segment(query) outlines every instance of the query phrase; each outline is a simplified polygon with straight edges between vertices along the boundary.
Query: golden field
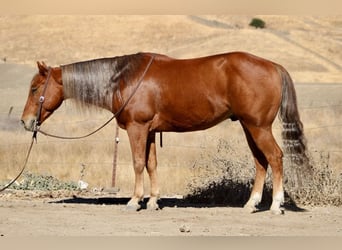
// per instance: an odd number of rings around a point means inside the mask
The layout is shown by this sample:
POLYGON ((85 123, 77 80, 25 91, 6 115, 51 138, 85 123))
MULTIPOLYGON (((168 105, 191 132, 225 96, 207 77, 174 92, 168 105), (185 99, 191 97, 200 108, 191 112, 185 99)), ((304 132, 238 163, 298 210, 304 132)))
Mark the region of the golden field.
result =
MULTIPOLYGON (((334 172, 334 176, 339 176, 342 171, 342 136, 341 132, 342 120, 342 45, 342 17, 284 16, 256 16, 266 21, 266 29, 256 29, 247 25, 254 16, 240 16, 209 15, 205 16, 2 16, 0 20, 0 73, 0 183, 12 178, 20 169, 30 142, 31 134, 26 132, 18 125, 23 107, 25 103, 29 82, 35 72, 35 61, 43 60, 50 65, 58 65, 95 58, 128 54, 140 51, 151 51, 181 58, 194 57, 236 50, 247 51, 277 62, 285 66, 295 80, 300 111, 305 128, 310 154, 316 164, 325 164, 334 172), (10 107, 14 107, 11 116, 7 115, 10 107)), ((209 130, 185 134, 163 133, 164 146, 157 149, 159 166, 159 172, 162 194, 186 194, 190 183, 200 183, 207 179, 224 174, 224 167, 210 168, 223 140, 227 142, 233 150, 227 151, 226 158, 253 172, 253 162, 242 131, 238 123, 226 121, 209 130)), ((94 187, 110 187, 115 134, 115 121, 91 138, 78 141, 64 141, 53 139, 40 135, 31 155, 27 170, 33 173, 51 175, 61 180, 77 182, 81 177, 82 164, 85 168, 82 179, 94 187)), ((82 135, 96 128, 110 118, 111 114, 97 111, 81 113, 75 111, 72 104, 67 102, 41 127, 48 131, 62 135, 82 135)), ((120 137, 116 185, 124 195, 131 193, 133 185, 133 172, 129 144, 125 131, 120 130, 120 137)), ((274 132, 280 144, 281 127, 277 120, 274 126, 274 132)), ((148 189, 148 179, 146 174, 146 186, 148 189)))

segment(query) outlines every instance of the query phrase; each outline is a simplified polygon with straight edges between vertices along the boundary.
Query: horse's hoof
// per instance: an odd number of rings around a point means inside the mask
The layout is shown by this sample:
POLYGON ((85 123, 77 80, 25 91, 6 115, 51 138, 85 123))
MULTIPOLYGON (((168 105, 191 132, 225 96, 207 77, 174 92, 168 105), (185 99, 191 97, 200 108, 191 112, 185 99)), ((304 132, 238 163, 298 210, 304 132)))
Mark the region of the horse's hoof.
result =
POLYGON ((126 211, 139 211, 141 209, 141 205, 137 204, 127 204, 126 207, 126 211))
POLYGON ((245 205, 244 208, 245 211, 249 213, 255 213, 259 210, 254 206, 250 205, 245 205))
POLYGON ((281 215, 285 214, 285 211, 283 209, 279 208, 271 208, 271 210, 270 210, 272 214, 277 215, 281 215))
POLYGON ((159 210, 160 209, 157 203, 153 202, 153 203, 148 202, 147 205, 147 209, 151 211, 159 210))

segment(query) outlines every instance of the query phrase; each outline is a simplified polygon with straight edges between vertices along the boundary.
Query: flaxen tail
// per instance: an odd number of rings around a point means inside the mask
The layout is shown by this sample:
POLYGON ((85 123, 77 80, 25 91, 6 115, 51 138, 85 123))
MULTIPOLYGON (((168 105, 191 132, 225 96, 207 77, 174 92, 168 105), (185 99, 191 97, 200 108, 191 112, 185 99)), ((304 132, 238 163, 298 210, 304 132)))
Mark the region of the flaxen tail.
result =
POLYGON ((308 169, 310 168, 309 159, 307 155, 306 139, 305 139, 302 122, 301 122, 297 104, 297 99, 295 90, 293 82, 289 74, 283 67, 279 66, 279 70, 282 78, 282 97, 279 116, 283 124, 283 129, 282 136, 284 147, 284 151, 285 155, 290 156, 291 162, 308 169))

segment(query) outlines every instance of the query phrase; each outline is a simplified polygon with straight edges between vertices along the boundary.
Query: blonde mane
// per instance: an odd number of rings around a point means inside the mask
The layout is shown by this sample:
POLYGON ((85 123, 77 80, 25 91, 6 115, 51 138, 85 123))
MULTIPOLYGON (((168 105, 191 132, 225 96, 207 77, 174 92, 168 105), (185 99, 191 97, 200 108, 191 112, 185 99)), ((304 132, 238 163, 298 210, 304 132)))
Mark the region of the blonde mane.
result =
POLYGON ((109 58, 104 58, 70 64, 61 66, 63 87, 65 99, 70 98, 75 100, 80 107, 84 106, 89 107, 89 105, 105 108, 111 110, 112 106, 113 93, 115 92, 121 79, 122 79, 127 83, 134 77, 134 73, 141 64, 142 54, 138 53, 138 54, 109 58))

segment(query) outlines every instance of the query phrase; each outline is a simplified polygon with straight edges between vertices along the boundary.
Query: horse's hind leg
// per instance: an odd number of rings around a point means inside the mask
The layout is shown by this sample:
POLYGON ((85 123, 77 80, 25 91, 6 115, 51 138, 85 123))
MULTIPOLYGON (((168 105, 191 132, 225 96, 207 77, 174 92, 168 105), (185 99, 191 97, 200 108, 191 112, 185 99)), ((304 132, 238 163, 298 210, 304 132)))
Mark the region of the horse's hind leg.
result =
POLYGON ((156 153, 155 136, 155 132, 151 132, 148 137, 147 145, 147 149, 146 153, 147 163, 146 165, 148 174, 149 174, 151 187, 150 196, 149 202, 147 204, 147 208, 153 210, 155 210, 159 209, 157 202, 159 198, 159 188, 157 178, 157 162, 156 153))
MULTIPOLYGON (((271 207, 271 211, 277 214, 281 214, 282 212, 280 208, 284 201, 283 180, 283 171, 282 158, 283 154, 280 148, 276 142, 272 134, 271 126, 263 127, 253 126, 244 124, 244 126, 249 132, 258 149, 262 152, 267 161, 270 165, 272 169, 273 183, 273 199, 271 207)), ((258 186, 257 177, 256 176, 256 183, 258 186)), ((260 167, 259 170, 260 173, 260 167)))
POLYGON ((254 141, 254 140, 249 132, 244 126, 242 123, 246 137, 249 146, 253 154, 256 168, 255 180, 252 191, 250 197, 248 201, 245 205, 244 208, 245 208, 250 212, 256 212, 257 210, 256 206, 261 202, 262 198, 263 189, 266 175, 268 164, 268 162, 263 153, 259 150, 254 141))

